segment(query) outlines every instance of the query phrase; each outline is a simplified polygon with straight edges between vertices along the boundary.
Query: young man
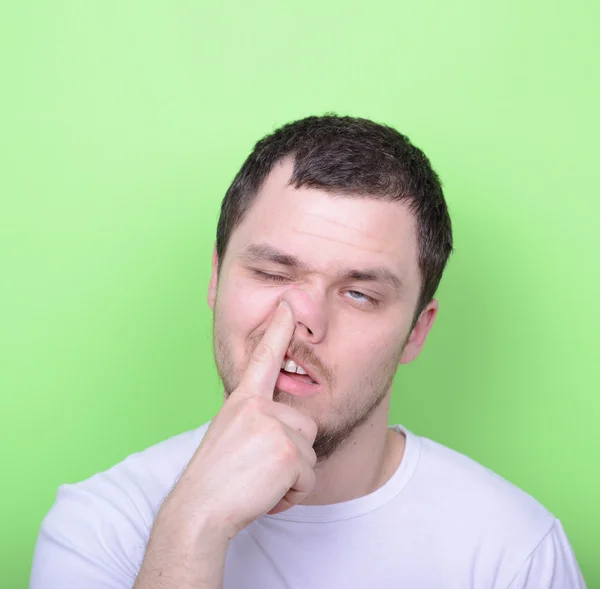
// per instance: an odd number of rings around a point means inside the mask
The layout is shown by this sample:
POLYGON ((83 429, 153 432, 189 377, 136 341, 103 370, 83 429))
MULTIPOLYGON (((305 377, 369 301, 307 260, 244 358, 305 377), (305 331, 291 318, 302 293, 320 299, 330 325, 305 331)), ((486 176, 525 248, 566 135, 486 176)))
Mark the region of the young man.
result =
POLYGON ((388 422, 391 386, 398 364, 411 362, 420 352, 439 308, 434 296, 453 246, 451 223, 439 180, 424 154, 394 129, 362 119, 324 115, 292 122, 259 141, 224 196, 207 299, 214 315, 214 354, 226 395, 223 407, 209 423, 132 455, 111 469, 78 484, 60 486, 56 502, 42 524, 33 563, 30 589, 332 589, 391 588, 432 589, 583 589, 584 582, 560 521, 530 496, 467 457, 388 422))

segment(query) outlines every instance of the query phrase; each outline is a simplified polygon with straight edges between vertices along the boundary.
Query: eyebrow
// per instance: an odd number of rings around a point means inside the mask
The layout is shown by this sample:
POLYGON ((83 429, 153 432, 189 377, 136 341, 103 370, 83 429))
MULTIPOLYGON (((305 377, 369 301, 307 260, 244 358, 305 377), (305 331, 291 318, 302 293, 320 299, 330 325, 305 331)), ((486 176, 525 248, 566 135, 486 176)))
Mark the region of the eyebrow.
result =
MULTIPOLYGON (((310 267, 304 262, 292 255, 281 251, 271 245, 262 243, 264 244, 251 244, 241 253, 240 258, 246 262, 250 263, 255 262, 268 262, 300 270, 309 271, 310 267)), ((386 267, 378 266, 361 269, 341 269, 337 274, 337 278, 343 280, 370 281, 382 283, 392 288, 396 293, 398 297, 402 298, 406 291, 404 282, 395 274, 386 267)))

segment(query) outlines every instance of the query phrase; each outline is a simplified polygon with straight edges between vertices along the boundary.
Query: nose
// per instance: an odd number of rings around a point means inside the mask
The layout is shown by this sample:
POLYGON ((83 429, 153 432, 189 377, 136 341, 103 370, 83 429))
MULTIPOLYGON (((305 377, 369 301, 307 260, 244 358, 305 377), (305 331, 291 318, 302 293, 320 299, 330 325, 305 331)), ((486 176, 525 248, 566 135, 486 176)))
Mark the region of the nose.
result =
POLYGON ((327 329, 327 324, 324 298, 318 291, 301 288, 291 288, 282 297, 289 303, 293 311, 297 323, 295 335, 299 338, 314 344, 319 343, 325 336, 327 329))

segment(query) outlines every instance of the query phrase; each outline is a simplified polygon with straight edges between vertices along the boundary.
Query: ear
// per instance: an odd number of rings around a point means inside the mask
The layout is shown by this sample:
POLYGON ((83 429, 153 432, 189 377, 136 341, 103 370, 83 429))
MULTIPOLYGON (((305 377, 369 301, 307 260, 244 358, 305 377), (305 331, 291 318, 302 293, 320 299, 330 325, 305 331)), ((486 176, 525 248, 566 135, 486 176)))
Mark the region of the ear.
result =
POLYGON ((211 276, 208 289, 208 294, 207 299, 209 307, 214 311, 214 307, 216 298, 218 280, 217 276, 218 270, 218 257, 217 255, 216 244, 213 249, 212 260, 212 267, 211 276))
POLYGON ((439 304, 437 300, 433 299, 425 308, 422 312, 415 326, 412 331, 406 344, 399 363, 402 364, 407 364, 413 361, 420 353, 425 343, 426 338, 433 324, 439 308, 439 304))

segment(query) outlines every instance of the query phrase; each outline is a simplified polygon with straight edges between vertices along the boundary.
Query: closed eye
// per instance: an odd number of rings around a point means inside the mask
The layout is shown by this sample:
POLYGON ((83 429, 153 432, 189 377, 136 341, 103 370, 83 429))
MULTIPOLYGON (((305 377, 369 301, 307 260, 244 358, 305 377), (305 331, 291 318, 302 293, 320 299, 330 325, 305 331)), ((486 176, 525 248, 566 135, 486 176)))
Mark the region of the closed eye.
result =
POLYGON ((257 277, 275 282, 283 282, 291 280, 287 277, 267 273, 257 270, 253 270, 254 273, 257 277))

